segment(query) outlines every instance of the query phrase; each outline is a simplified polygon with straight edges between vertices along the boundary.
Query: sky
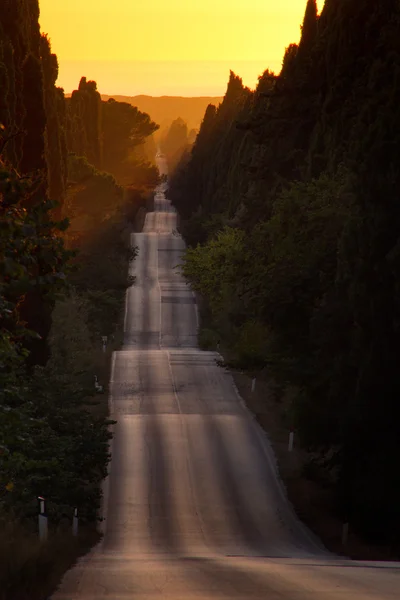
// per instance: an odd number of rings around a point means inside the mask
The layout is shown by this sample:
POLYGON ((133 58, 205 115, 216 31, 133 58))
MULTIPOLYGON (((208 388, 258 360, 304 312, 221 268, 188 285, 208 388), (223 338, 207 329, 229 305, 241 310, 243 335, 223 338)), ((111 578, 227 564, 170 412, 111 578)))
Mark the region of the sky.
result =
MULTIPOLYGON (((259 75, 267 68, 279 72, 285 48, 290 44, 299 40, 306 0, 168 0, 40 0, 42 32, 47 33, 51 39, 52 49, 58 56, 60 67, 58 84, 68 93, 77 87, 81 76, 96 80, 101 93, 131 95, 143 94, 156 95, 211 96, 224 95, 230 68, 242 77, 244 84, 254 89, 259 75)), ((321 10, 324 0, 318 0, 321 10)))

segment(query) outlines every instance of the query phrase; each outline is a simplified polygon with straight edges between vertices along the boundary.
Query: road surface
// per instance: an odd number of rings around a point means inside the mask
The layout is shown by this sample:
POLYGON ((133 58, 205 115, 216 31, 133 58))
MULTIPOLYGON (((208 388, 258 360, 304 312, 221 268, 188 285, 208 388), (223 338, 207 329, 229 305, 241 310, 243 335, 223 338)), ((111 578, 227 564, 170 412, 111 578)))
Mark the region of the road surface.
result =
POLYGON ((131 268, 137 282, 127 292, 125 323, 125 342, 122 350, 115 353, 112 372, 110 405, 112 417, 117 420, 110 473, 105 489, 105 521, 103 542, 65 576, 53 600, 131 600, 188 600, 233 598, 239 600, 374 600, 400 597, 400 566, 393 564, 353 562, 331 556, 293 514, 278 480, 273 456, 266 438, 241 402, 229 373, 216 365, 216 353, 199 351, 196 344, 197 314, 195 299, 177 268, 185 245, 176 232, 176 214, 166 199, 162 185, 156 192, 154 212, 147 215, 143 232, 131 236, 140 253, 131 268))

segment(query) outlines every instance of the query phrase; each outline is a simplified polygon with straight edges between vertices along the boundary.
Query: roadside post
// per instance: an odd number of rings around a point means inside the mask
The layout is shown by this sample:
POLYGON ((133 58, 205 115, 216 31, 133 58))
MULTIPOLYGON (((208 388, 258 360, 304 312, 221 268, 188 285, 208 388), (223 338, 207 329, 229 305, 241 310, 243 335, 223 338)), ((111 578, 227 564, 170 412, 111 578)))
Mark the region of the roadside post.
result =
POLYGON ((98 379, 97 375, 94 375, 94 385, 97 392, 100 393, 103 391, 103 386, 98 383, 98 379))
POLYGON ((292 427, 289 434, 289 436, 288 451, 291 452, 293 451, 294 441, 294 431, 292 427))
POLYGON ((108 337, 106 336, 102 336, 102 347, 104 354, 106 351, 106 347, 108 339, 108 337))
POLYGON ((252 380, 251 390, 252 394, 255 390, 256 383, 256 379, 255 376, 252 380))
POLYGON ((77 537, 78 535, 79 524, 78 519, 78 509, 76 508, 75 507, 74 512, 72 524, 72 533, 74 537, 77 537))
POLYGON ((48 534, 48 519, 45 513, 45 497, 38 497, 39 505, 38 525, 39 533, 39 537, 40 541, 46 541, 48 534))

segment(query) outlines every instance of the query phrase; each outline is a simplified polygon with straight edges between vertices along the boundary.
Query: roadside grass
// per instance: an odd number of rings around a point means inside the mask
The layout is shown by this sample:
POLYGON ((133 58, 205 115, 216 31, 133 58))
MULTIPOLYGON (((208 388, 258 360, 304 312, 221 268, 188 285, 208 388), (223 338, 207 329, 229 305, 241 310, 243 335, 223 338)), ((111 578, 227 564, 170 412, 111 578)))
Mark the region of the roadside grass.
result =
POLYGON ((81 530, 78 537, 73 537, 71 531, 66 529, 67 524, 61 525, 55 530, 49 529, 49 537, 46 543, 41 543, 32 523, 21 523, 10 518, 0 521, 0 600, 43 600, 47 598, 54 592, 63 573, 73 565, 79 557, 85 554, 95 544, 99 541, 100 537, 95 528, 86 528, 81 530))

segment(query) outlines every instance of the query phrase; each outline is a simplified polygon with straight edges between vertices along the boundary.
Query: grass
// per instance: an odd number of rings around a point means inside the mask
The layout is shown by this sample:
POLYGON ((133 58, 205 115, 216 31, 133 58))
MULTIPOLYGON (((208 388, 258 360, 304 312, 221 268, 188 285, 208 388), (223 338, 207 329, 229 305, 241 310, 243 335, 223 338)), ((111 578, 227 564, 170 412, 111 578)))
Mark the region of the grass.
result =
POLYGON ((94 528, 82 529, 77 537, 72 536, 71 527, 66 528, 66 524, 55 531, 50 530, 47 542, 40 542, 33 524, 22 524, 11 519, 0 522, 0 600, 43 600, 49 597, 55 590, 63 573, 75 563, 78 557, 84 555, 92 546, 98 542, 100 537, 94 528))

